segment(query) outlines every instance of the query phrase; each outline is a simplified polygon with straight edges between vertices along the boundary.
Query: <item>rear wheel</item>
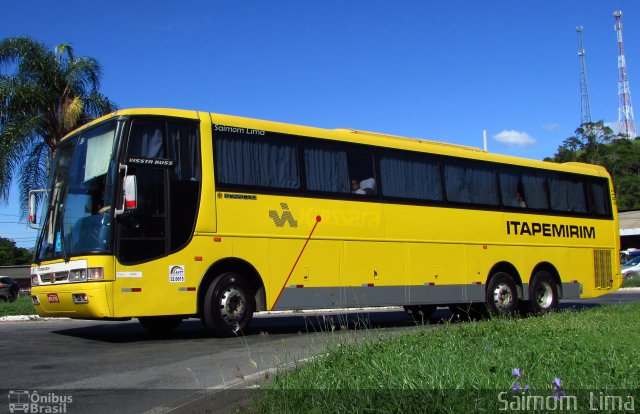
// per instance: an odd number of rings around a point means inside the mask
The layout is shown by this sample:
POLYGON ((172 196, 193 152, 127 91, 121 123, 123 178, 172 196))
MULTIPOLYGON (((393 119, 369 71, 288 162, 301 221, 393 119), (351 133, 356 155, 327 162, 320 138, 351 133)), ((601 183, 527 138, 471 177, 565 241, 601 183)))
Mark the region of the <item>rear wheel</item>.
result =
POLYGON ((178 316, 161 316, 159 317, 142 317, 138 318, 139 322, 147 329, 152 332, 157 333, 167 333, 173 330, 179 326, 183 319, 182 317, 178 316))
POLYGON ((244 279, 234 272, 228 272, 222 274, 215 280, 210 285, 205 296, 203 309, 202 320, 205 327, 216 336, 230 336, 239 332, 247 328, 251 321, 255 308, 255 299, 248 285, 244 279))
POLYGON ((558 290, 557 285, 553 277, 546 271, 539 271, 534 276, 529 286, 530 311, 535 314, 542 314, 547 313, 556 309, 558 302, 558 290))
POLYGON ((485 302, 489 312, 494 315, 509 315, 514 313, 518 308, 518 299, 517 288, 514 279, 509 273, 503 272, 498 272, 492 276, 487 286, 485 302))

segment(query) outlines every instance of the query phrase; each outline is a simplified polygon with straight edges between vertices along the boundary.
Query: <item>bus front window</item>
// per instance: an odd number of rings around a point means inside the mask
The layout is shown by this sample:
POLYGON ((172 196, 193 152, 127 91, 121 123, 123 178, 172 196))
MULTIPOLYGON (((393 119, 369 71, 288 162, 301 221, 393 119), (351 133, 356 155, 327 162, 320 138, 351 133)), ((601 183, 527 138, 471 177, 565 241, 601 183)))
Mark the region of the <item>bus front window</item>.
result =
POLYGON ((80 133, 76 136, 65 140, 59 146, 51 175, 50 191, 47 203, 47 212, 43 228, 40 235, 36 257, 39 261, 90 253, 106 253, 110 251, 110 245, 112 229, 112 217, 111 210, 116 170, 113 154, 116 131, 116 123, 109 123, 80 133))

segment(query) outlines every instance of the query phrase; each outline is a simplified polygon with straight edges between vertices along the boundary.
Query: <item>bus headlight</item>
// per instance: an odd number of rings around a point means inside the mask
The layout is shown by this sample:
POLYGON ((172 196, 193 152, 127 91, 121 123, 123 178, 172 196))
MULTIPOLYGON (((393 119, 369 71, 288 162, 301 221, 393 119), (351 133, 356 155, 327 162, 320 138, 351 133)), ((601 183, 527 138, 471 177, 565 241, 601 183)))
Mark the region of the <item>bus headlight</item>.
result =
POLYGON ((36 286, 40 284, 40 282, 39 278, 37 274, 33 274, 32 276, 31 274, 31 286, 36 286))
POLYGON ((93 267, 95 268, 79 269, 71 270, 69 273, 69 282, 83 282, 89 280, 104 280, 104 269, 101 267, 93 267))
POLYGON ((93 268, 89 268, 87 269, 88 273, 88 280, 103 280, 104 278, 104 268, 100 267, 95 267, 93 268))
POLYGON ((86 275, 86 270, 84 269, 78 269, 74 270, 71 270, 69 273, 68 280, 71 282, 82 282, 87 280, 86 275))

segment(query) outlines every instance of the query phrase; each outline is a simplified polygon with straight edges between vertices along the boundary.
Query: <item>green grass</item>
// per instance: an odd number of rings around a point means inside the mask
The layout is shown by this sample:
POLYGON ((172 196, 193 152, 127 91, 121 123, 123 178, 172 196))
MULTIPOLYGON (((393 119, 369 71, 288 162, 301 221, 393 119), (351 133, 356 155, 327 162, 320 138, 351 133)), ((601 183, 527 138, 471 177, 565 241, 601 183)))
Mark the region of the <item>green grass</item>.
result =
POLYGON ((4 316, 23 315, 34 315, 36 314, 35 310, 33 306, 31 297, 27 296, 20 296, 16 301, 12 302, 0 302, 0 317, 4 316))
POLYGON ((634 277, 626 278, 624 279, 622 287, 640 287, 640 276, 636 276, 634 277))
POLYGON ((374 333, 354 344, 342 343, 332 346, 326 355, 315 358, 308 364, 294 371, 278 374, 270 385, 255 401, 251 411, 258 412, 453 412, 495 412, 503 407, 498 399, 499 392, 507 392, 503 398, 527 395, 540 395, 551 398, 554 378, 560 378, 568 395, 581 395, 578 407, 590 412, 587 390, 595 391, 597 403, 602 390, 632 392, 640 404, 640 304, 599 307, 583 311, 564 311, 539 317, 519 318, 498 318, 474 323, 445 324, 435 329, 420 327, 416 333, 391 337, 374 333), (531 388, 524 394, 511 392, 516 381, 531 388), (521 378, 515 378, 511 373, 514 368, 521 369, 521 378))

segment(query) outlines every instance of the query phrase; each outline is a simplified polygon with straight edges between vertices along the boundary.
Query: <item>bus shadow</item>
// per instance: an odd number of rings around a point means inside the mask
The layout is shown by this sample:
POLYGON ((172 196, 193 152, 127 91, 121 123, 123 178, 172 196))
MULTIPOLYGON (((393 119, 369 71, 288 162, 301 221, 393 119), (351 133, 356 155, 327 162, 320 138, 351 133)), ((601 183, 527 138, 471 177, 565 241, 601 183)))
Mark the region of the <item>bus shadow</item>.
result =
MULTIPOLYGON (((307 334, 329 332, 344 330, 359 330, 394 327, 405 327, 415 325, 401 309, 392 311, 354 312, 342 313, 330 312, 316 313, 290 313, 274 315, 264 314, 259 314, 254 317, 252 323, 242 334, 247 337, 258 336, 266 334, 275 335, 307 334)), ((97 322, 93 325, 51 331, 55 334, 96 341, 112 343, 126 343, 148 341, 198 340, 212 339, 224 341, 230 338, 216 338, 206 332, 199 319, 189 319, 182 322, 178 328, 171 332, 160 334, 150 332, 135 320, 123 322, 97 322)))
POLYGON ((581 302, 567 302, 565 303, 560 303, 558 307, 558 311, 563 311, 582 310, 594 308, 602 306, 603 305, 599 303, 581 302))
MULTIPOLYGON (((241 334, 249 338, 266 334, 271 335, 290 335, 332 333, 338 331, 379 329, 384 328, 406 328, 424 325, 437 325, 447 323, 462 323, 474 320, 484 319, 487 317, 471 317, 461 314, 454 314, 446 308, 439 308, 429 319, 415 320, 401 309, 393 310, 352 311, 342 312, 316 312, 272 314, 257 314, 248 328, 241 334)), ((54 334, 108 343, 128 343, 150 341, 206 340, 211 339, 223 342, 231 338, 216 338, 207 333, 198 319, 187 319, 173 332, 161 334, 150 332, 136 321, 97 323, 93 325, 52 331, 54 334)), ((574 302, 568 302, 559 304, 558 311, 576 311, 602 306, 596 303, 574 302)))

